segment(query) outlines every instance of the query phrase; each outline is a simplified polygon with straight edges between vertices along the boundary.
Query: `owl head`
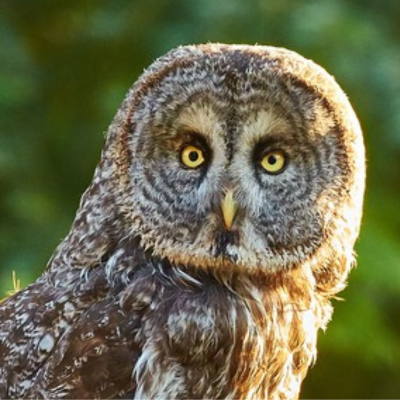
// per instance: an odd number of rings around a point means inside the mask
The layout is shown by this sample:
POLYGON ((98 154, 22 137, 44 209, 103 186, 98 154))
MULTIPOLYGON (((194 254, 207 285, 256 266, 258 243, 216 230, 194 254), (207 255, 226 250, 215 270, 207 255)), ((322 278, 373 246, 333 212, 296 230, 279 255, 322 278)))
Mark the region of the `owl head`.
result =
POLYGON ((209 269, 244 271, 251 273, 273 272, 308 263, 314 264, 322 270, 338 262, 350 262, 353 245, 359 231, 364 185, 364 150, 361 131, 356 117, 345 95, 332 77, 319 66, 291 51, 274 47, 210 44, 177 48, 155 61, 132 87, 110 127, 102 157, 91 185, 85 194, 71 231, 51 262, 76 266, 88 266, 100 263, 103 257, 117 249, 122 241, 136 244, 151 254, 171 263, 209 269))

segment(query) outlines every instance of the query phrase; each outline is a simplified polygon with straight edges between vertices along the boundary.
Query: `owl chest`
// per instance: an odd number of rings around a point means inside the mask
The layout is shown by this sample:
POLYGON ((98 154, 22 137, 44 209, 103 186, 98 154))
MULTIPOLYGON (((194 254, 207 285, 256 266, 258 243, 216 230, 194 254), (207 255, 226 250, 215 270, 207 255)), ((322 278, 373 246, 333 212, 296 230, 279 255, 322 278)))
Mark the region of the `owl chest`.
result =
POLYGON ((262 325, 244 302, 230 292, 215 288, 198 291, 184 290, 157 296, 143 319, 143 323, 139 335, 143 344, 141 356, 136 364, 134 375, 137 382, 136 398, 148 397, 155 398, 239 398, 248 397, 249 393, 260 393, 263 389, 267 347, 265 333, 262 325))

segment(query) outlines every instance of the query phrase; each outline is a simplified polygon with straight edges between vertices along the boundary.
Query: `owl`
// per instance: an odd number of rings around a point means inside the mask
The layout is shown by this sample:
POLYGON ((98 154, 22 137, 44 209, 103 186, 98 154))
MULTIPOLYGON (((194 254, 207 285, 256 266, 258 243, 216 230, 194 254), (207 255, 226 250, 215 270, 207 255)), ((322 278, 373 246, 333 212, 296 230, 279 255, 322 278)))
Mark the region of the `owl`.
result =
POLYGON ((180 47, 157 59, 141 76, 128 93, 110 127, 100 161, 91 184, 83 196, 70 232, 57 248, 41 278, 0 304, 0 398, 159 399, 217 398, 236 399, 296 399, 308 369, 315 359, 318 329, 324 329, 333 314, 330 299, 345 287, 348 273, 354 263, 353 247, 360 228, 365 170, 363 139, 359 123, 346 97, 333 78, 318 65, 289 50, 264 46, 210 44, 180 47))

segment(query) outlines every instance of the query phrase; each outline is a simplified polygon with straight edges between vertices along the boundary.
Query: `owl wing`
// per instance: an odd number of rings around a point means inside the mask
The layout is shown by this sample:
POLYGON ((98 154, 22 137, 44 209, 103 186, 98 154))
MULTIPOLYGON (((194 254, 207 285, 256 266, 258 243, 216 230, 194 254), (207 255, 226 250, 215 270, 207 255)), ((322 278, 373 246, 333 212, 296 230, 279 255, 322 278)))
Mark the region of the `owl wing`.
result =
POLYGON ((0 398, 116 398, 129 396, 135 389, 132 373, 140 351, 140 346, 134 338, 141 324, 140 315, 130 312, 128 316, 120 306, 115 288, 111 290, 101 275, 91 277, 86 282, 77 284, 73 289, 56 287, 42 278, 22 291, 0 304, 0 398))
POLYGON ((63 305, 59 301, 64 294, 58 295, 51 287, 47 287, 42 279, 39 280, 0 304, 0 398, 9 398, 18 397, 29 388, 35 374, 47 359, 48 353, 54 346, 55 342, 65 329, 67 322, 61 317, 63 313, 63 305), (48 332, 52 332, 52 337, 48 336, 48 332))
POLYGON ((140 352, 140 346, 135 341, 135 334, 140 326, 140 318, 125 315, 114 298, 110 297, 98 303, 94 304, 82 314, 75 324, 68 329, 60 339, 55 350, 39 373, 28 393, 28 398, 118 398, 125 397, 134 392, 135 386, 132 375, 135 364, 140 352))

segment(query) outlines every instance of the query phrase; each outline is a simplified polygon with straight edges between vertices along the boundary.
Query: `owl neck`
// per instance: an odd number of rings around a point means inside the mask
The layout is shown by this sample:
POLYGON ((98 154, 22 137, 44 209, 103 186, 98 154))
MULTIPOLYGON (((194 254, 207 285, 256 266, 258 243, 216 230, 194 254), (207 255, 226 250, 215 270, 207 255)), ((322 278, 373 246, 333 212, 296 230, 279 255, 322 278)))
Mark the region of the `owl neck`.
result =
POLYGON ((310 266, 305 265, 295 269, 264 275, 251 275, 237 272, 224 276, 222 272, 206 271, 191 267, 174 265, 164 259, 159 259, 139 248, 137 240, 130 240, 118 245, 102 257, 96 266, 48 270, 55 283, 60 286, 70 287, 81 282, 84 276, 89 288, 97 287, 95 282, 101 282, 101 296, 116 298, 127 316, 139 315, 143 322, 137 337, 143 348, 134 372, 138 383, 138 398, 176 397, 205 398, 231 397, 236 398, 294 398, 298 396, 301 382, 315 356, 317 332, 330 313, 330 305, 316 294, 315 281, 310 266), (184 380, 179 372, 183 368, 190 368, 184 380))
POLYGON ((321 323, 321 316, 327 306, 319 301, 312 289, 312 279, 306 275, 312 272, 301 268, 283 273, 266 276, 253 276, 242 274, 231 275, 229 279, 221 279, 220 275, 194 268, 172 265, 166 261, 150 258, 141 271, 136 274, 124 291, 122 305, 127 313, 148 307, 151 312, 147 314, 147 325, 144 331, 145 355, 138 363, 141 367, 135 371, 144 389, 138 397, 147 398, 158 398, 161 392, 165 396, 174 381, 174 391, 191 398, 297 398, 300 385, 315 355, 317 331, 321 323), (188 382, 189 378, 182 380, 179 372, 182 366, 190 370, 185 372, 196 382, 188 382), (165 388, 158 385, 151 382, 165 382, 165 388), (158 347, 153 344, 155 336, 160 342, 158 347), (173 373, 165 377, 165 368, 173 373), (164 359, 163 363, 151 362, 164 359), (203 368, 198 371, 199 364, 203 368))

